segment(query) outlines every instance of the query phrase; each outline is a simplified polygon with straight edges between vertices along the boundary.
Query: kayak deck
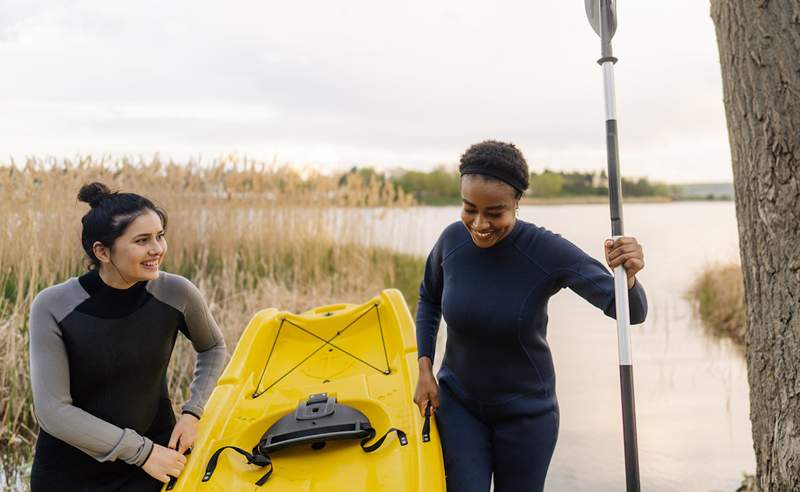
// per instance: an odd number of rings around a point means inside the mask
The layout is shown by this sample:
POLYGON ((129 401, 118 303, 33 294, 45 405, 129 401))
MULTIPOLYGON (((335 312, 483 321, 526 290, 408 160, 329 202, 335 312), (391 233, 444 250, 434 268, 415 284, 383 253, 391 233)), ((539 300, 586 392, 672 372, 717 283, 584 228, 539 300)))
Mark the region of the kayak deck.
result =
POLYGON ((400 291, 389 289, 362 305, 343 304, 319 307, 298 315, 270 309, 257 313, 246 328, 229 363, 212 394, 199 427, 197 440, 183 473, 172 490, 227 491, 250 490, 302 491, 445 491, 443 466, 439 437, 433 421, 430 442, 423 442, 421 432, 423 420, 412 400, 418 370, 413 321, 400 291), (364 453, 356 440, 329 441, 319 450, 306 445, 280 450, 270 454, 275 471, 262 488, 254 484, 267 470, 247 463, 240 455, 229 451, 220 456, 217 468, 208 482, 201 482, 207 461, 218 447, 233 445, 250 451, 272 424, 297 408, 298 403, 317 393, 326 393, 366 415, 379 437, 391 427, 401 429, 408 436, 408 444, 402 447, 393 433, 376 452, 364 453))

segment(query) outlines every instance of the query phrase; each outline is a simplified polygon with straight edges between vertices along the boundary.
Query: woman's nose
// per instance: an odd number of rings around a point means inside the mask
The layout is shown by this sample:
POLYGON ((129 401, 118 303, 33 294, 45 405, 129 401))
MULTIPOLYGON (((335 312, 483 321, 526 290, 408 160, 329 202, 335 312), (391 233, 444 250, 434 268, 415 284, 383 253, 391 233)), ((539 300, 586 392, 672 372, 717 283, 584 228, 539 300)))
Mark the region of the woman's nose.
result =
POLYGON ((488 226, 488 220, 480 214, 478 214, 475 219, 473 223, 473 227, 477 230, 479 230, 484 227, 488 226))
POLYGON ((164 246, 158 241, 154 241, 149 244, 151 244, 150 253, 154 255, 162 254, 164 250, 164 246))

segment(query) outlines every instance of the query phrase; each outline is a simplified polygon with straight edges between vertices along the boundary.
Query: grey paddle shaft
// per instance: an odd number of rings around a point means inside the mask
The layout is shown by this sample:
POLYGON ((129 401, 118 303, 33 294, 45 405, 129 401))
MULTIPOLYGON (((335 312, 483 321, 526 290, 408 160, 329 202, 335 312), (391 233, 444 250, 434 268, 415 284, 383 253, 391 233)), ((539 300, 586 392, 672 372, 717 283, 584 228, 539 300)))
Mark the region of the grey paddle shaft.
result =
MULTIPOLYGON (((617 60, 612 54, 611 41, 616 29, 616 6, 614 0, 585 0, 587 16, 594 29, 601 38, 601 57, 598 61, 602 68, 604 87, 606 122, 606 137, 609 197, 612 236, 616 238, 624 235, 621 196, 621 180, 619 168, 618 136, 614 76, 614 65, 617 60)), ((614 269, 616 310, 622 408, 626 480, 627 492, 638 492, 640 488, 635 408, 630 332, 630 315, 628 299, 627 277, 624 267, 619 266, 614 269)))

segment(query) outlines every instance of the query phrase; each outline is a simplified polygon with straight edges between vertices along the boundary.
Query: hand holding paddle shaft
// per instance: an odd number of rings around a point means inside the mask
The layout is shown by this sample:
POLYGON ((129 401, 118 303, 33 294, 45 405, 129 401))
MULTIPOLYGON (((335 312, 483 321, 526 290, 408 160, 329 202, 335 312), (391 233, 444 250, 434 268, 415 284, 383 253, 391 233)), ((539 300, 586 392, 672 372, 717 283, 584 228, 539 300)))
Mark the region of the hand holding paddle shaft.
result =
MULTIPOLYGON (((615 239, 624 235, 621 201, 621 180, 619 170, 618 142, 614 77, 614 65, 617 60, 613 55, 611 42, 617 26, 615 0, 585 0, 586 13, 592 27, 601 39, 601 58, 597 61, 602 66, 605 95, 607 161, 608 169, 610 212, 612 235, 615 239)), ((640 484, 632 366, 627 278, 624 267, 620 265, 614 268, 615 284, 616 316, 617 320, 624 445, 627 492, 640 491, 640 484)))

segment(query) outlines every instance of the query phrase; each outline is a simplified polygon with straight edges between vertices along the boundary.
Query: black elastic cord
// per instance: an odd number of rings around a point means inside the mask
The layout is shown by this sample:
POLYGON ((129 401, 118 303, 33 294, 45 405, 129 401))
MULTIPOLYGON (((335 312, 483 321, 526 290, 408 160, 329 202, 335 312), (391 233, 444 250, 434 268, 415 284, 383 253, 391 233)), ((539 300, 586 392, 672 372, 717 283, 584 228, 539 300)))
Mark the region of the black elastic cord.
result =
MULTIPOLYGON (((387 358, 387 369, 383 370, 374 366, 350 353, 335 345, 331 342, 339 336, 374 309, 378 312, 379 304, 374 304, 349 323, 342 329, 337 331, 335 335, 327 340, 302 327, 288 319, 283 318, 269 355, 266 361, 252 398, 257 398, 268 391, 286 377, 317 353, 327 346, 330 346, 335 348, 381 373, 387 375, 391 373, 387 358), (284 323, 285 322, 322 341, 324 343, 309 354, 297 364, 282 375, 266 388, 262 390, 259 390, 265 374, 278 338, 284 323)), ((384 351, 386 354, 385 340, 384 343, 384 351)), ((378 320, 380 325, 380 318, 378 313, 378 320)), ((382 326, 380 326, 381 332, 382 335, 382 326)))
POLYGON ((365 453, 369 453, 378 449, 383 443, 388 435, 393 432, 396 432, 401 446, 407 445, 408 441, 405 432, 396 428, 390 428, 387 432, 374 443, 366 447, 366 443, 372 439, 375 435, 374 429, 371 429, 370 435, 361 440, 361 446, 365 453))
POLYGON ((220 454, 226 449, 231 449, 242 455, 247 459, 247 463, 256 465, 262 467, 269 465, 269 470, 256 483, 256 485, 260 486, 264 484, 272 474, 273 470, 271 459, 269 457, 258 454, 252 454, 240 448, 233 446, 223 446, 215 451, 208 463, 202 481, 205 482, 209 481, 215 471, 220 454))
POLYGON ((430 428, 431 408, 431 404, 428 400, 425 410, 425 418, 422 430, 422 438, 423 442, 430 442, 430 428))

